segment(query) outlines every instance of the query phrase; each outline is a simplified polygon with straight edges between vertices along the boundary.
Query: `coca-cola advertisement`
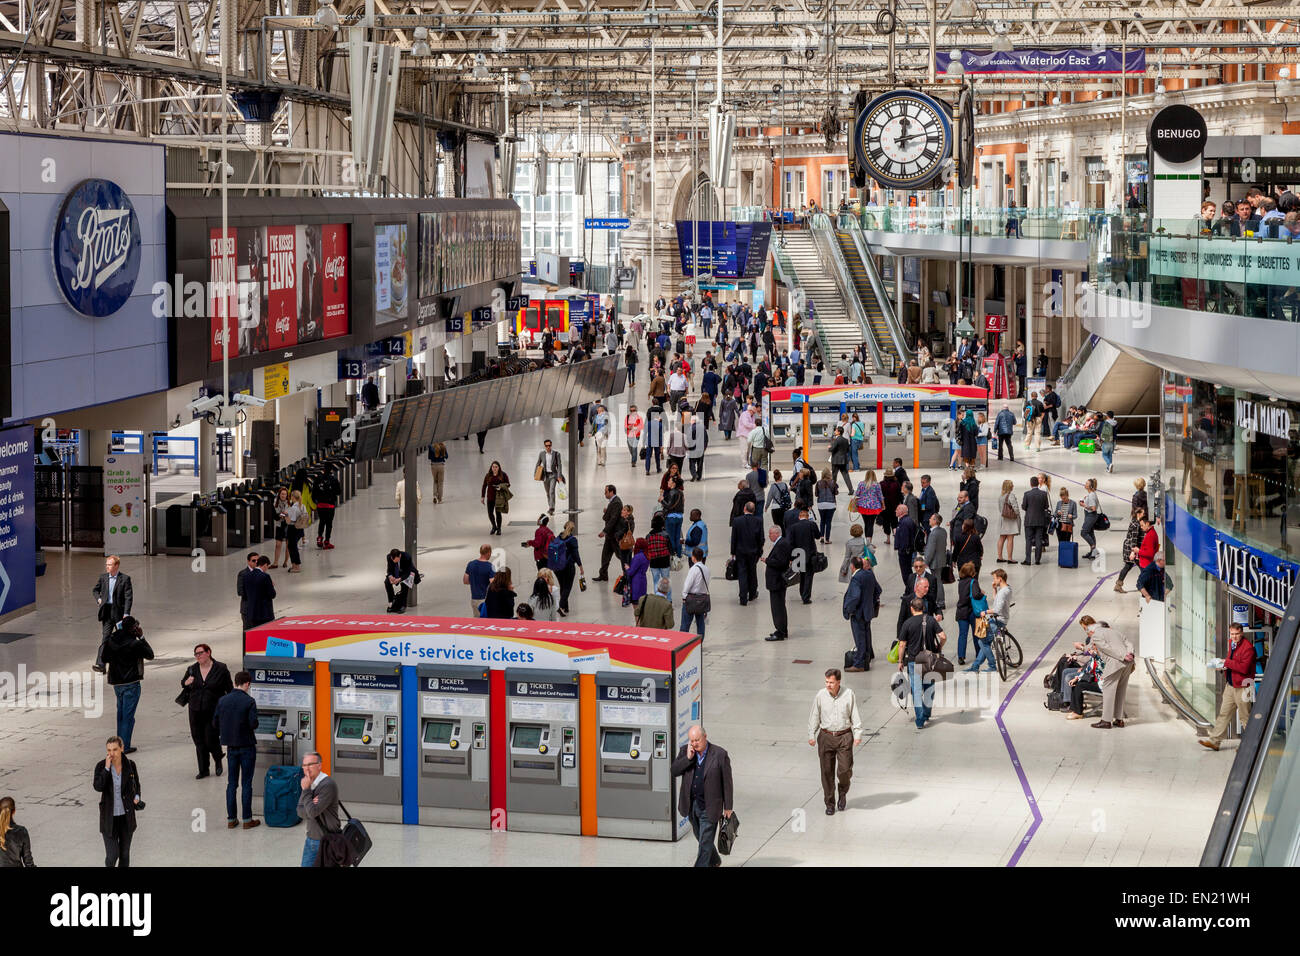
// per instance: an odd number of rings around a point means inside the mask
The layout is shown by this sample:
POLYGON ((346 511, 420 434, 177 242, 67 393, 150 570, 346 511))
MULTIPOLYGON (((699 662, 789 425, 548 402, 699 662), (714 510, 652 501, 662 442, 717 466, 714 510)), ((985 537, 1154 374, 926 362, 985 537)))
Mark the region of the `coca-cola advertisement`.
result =
POLYGON ((210 359, 220 361, 224 319, 223 304, 232 311, 231 328, 239 330, 228 355, 246 356, 345 335, 349 332, 347 271, 348 255, 348 226, 340 224, 241 227, 229 229, 223 243, 220 229, 210 230, 210 272, 209 313, 211 317, 210 359))

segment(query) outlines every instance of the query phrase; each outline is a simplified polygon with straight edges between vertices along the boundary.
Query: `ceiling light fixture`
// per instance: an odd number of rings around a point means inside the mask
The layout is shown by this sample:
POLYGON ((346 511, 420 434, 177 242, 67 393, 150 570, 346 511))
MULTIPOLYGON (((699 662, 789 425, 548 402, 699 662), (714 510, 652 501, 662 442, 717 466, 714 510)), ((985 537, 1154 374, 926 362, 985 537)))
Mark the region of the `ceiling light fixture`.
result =
POLYGON ((519 74, 519 86, 518 93, 523 96, 528 96, 532 95, 534 91, 534 87, 531 81, 531 75, 527 72, 523 72, 519 74))
POLYGON ((409 54, 413 57, 427 57, 432 54, 431 47, 428 41, 428 29, 425 27, 416 27, 413 31, 414 40, 409 54))
POLYGON ((337 30, 340 24, 339 15, 331 0, 321 0, 320 4, 314 18, 316 26, 331 30, 337 30))

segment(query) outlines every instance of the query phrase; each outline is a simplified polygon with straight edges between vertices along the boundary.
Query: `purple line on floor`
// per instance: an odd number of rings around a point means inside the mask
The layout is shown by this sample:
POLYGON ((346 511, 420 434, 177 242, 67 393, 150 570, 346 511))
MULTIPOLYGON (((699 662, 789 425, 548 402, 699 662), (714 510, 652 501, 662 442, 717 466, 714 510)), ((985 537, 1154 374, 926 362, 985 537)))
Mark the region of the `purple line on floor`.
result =
POLYGON ((1100 578, 1073 612, 1053 638, 1044 648, 1030 666, 1025 669, 1003 701, 996 714, 995 718, 1032 815, 1032 822, 1017 848, 1008 861, 1007 867, 1015 867, 1043 821, 1038 804, 1002 716, 1015 695, 1033 671, 1037 668, 1060 639, 1073 624, 1104 582, 1115 574, 1113 572, 1100 578))
MULTIPOLYGON (((1040 472, 1047 475, 1082 486, 1083 481, 1077 478, 1073 478, 1050 471, 1044 468, 1033 465, 1021 460, 1016 460, 1012 463, 1028 468, 1036 474, 1040 472)), ((1099 494, 1106 495, 1121 501, 1129 502, 1132 500, 1108 491, 1103 491, 1099 488, 1099 494)), ((1056 502, 1052 502, 1053 506, 1056 502)))

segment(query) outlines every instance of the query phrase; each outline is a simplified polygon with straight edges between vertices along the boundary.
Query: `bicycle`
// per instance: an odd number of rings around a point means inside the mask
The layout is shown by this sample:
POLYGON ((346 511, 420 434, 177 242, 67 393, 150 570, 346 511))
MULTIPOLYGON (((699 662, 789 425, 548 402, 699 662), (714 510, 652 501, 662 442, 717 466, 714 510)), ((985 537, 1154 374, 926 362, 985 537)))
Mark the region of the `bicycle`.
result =
POLYGON ((992 631, 991 646, 997 670, 1002 680, 1007 680, 1010 671, 1020 667, 1023 661, 1023 651, 1018 641, 1008 628, 1005 621, 996 615, 989 615, 989 625, 992 631))

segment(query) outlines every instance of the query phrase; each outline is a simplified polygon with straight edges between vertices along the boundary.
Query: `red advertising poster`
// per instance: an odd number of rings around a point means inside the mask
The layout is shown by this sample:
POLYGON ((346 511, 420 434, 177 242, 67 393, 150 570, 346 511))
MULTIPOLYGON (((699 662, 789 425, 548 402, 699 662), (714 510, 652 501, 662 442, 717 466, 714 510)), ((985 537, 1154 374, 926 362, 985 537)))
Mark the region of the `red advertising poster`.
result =
POLYGON ((295 226, 272 226, 267 228, 267 254, 268 345, 272 349, 280 349, 297 343, 297 276, 295 250, 296 230, 295 226))
POLYGON ((210 229, 210 280, 208 288, 208 310, 210 318, 210 361, 219 361, 223 358, 221 346, 223 341, 227 341, 227 354, 231 356, 238 354, 234 347, 239 326, 239 317, 236 275, 236 230, 230 228, 223 243, 221 229, 210 229), (230 332, 228 340, 224 331, 228 319, 230 332))
POLYGON ((339 224, 321 226, 322 266, 322 290, 324 339, 345 335, 349 332, 348 295, 348 272, 349 257, 348 226, 339 224))

